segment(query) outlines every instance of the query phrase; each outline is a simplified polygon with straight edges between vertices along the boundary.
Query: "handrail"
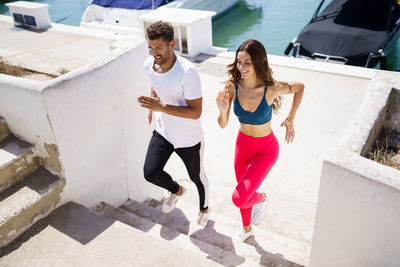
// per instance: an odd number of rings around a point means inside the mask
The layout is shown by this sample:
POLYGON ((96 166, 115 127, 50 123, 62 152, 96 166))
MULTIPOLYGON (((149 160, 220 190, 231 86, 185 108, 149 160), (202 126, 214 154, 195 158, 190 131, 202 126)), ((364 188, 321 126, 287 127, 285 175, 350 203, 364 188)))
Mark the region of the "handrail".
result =
POLYGON ((310 22, 317 17, 320 10, 325 0, 322 0, 314 13, 310 22))
POLYGON ((318 53, 314 53, 311 55, 315 60, 315 58, 319 58, 324 59, 325 57, 325 62, 329 62, 330 60, 339 61, 343 62, 344 64, 347 63, 348 59, 344 57, 338 56, 329 55, 325 54, 318 53))

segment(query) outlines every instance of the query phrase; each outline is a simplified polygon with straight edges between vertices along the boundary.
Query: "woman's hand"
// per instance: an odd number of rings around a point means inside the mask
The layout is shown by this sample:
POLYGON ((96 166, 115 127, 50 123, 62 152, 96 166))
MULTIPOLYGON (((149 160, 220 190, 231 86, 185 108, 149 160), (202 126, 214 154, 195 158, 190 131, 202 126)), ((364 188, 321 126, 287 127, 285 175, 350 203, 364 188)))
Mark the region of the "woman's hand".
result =
POLYGON ((282 122, 281 127, 285 126, 286 127, 286 131, 285 140, 287 143, 292 142, 293 142, 294 136, 295 138, 295 133, 293 124, 293 120, 289 118, 286 118, 285 121, 282 122))
POLYGON ((224 89, 219 92, 216 98, 216 102, 218 107, 220 111, 221 112, 226 113, 229 107, 229 96, 228 89, 224 89))

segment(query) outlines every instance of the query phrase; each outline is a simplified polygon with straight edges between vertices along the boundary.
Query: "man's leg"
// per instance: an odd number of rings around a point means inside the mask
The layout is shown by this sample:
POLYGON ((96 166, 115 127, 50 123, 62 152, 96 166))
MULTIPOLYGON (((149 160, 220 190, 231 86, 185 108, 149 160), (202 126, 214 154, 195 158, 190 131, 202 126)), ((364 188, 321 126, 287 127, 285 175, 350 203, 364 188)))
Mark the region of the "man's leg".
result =
POLYGON ((170 175, 163 170, 167 162, 174 150, 174 146, 170 143, 156 131, 153 131, 153 135, 150 141, 147 152, 144 167, 144 176, 147 181, 168 190, 173 194, 175 194, 180 190, 180 186, 174 181, 170 175))
POLYGON ((176 149, 176 152, 183 161, 185 165, 188 172, 190 178, 195 184, 197 188, 199 196, 200 211, 206 211, 208 208, 208 198, 209 194, 208 189, 208 180, 205 174, 203 163, 203 157, 204 145, 203 141, 192 147, 180 148, 176 149))

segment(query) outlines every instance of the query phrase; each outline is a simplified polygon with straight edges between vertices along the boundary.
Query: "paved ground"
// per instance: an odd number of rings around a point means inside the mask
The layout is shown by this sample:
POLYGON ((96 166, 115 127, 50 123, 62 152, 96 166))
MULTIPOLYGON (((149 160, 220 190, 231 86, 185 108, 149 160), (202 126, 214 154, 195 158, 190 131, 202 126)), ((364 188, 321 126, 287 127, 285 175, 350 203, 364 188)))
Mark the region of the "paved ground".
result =
POLYGON ((75 203, 67 203, 56 210, 33 226, 7 247, 0 250, 0 266, 9 267, 20 266, 68 266, 103 267, 116 266, 136 267, 151 266, 219 266, 214 262, 209 260, 194 252, 188 251, 176 246, 161 238, 155 239, 144 232, 108 217, 97 214, 87 208, 75 203))

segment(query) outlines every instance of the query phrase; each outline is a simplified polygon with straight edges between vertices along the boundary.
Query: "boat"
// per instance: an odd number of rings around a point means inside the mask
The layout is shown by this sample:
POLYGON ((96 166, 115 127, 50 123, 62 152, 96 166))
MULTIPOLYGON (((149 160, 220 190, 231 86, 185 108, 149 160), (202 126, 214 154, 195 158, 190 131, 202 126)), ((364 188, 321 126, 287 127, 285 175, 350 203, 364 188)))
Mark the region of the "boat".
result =
POLYGON ((139 18, 140 16, 158 8, 174 8, 191 9, 212 11, 217 12, 213 19, 225 13, 237 4, 240 0, 169 0, 113 0, 92 0, 88 5, 82 17, 80 26, 90 28, 112 31, 121 34, 125 34, 142 35, 142 29, 139 18))
POLYGON ((214 19, 222 15, 228 11, 236 5, 239 1, 240 0, 177 0, 173 1, 170 1, 165 7, 176 8, 193 9, 198 10, 202 10, 213 11, 217 14, 213 16, 213 20, 214 19))
POLYGON ((292 49, 292 57, 321 61, 372 68, 377 68, 386 69, 386 58, 390 53, 394 46, 394 41, 400 27, 400 8, 397 0, 333 0, 320 12, 325 0, 322 0, 314 13, 311 20, 302 30, 297 37, 291 41, 284 52, 285 55, 289 55, 292 49))

